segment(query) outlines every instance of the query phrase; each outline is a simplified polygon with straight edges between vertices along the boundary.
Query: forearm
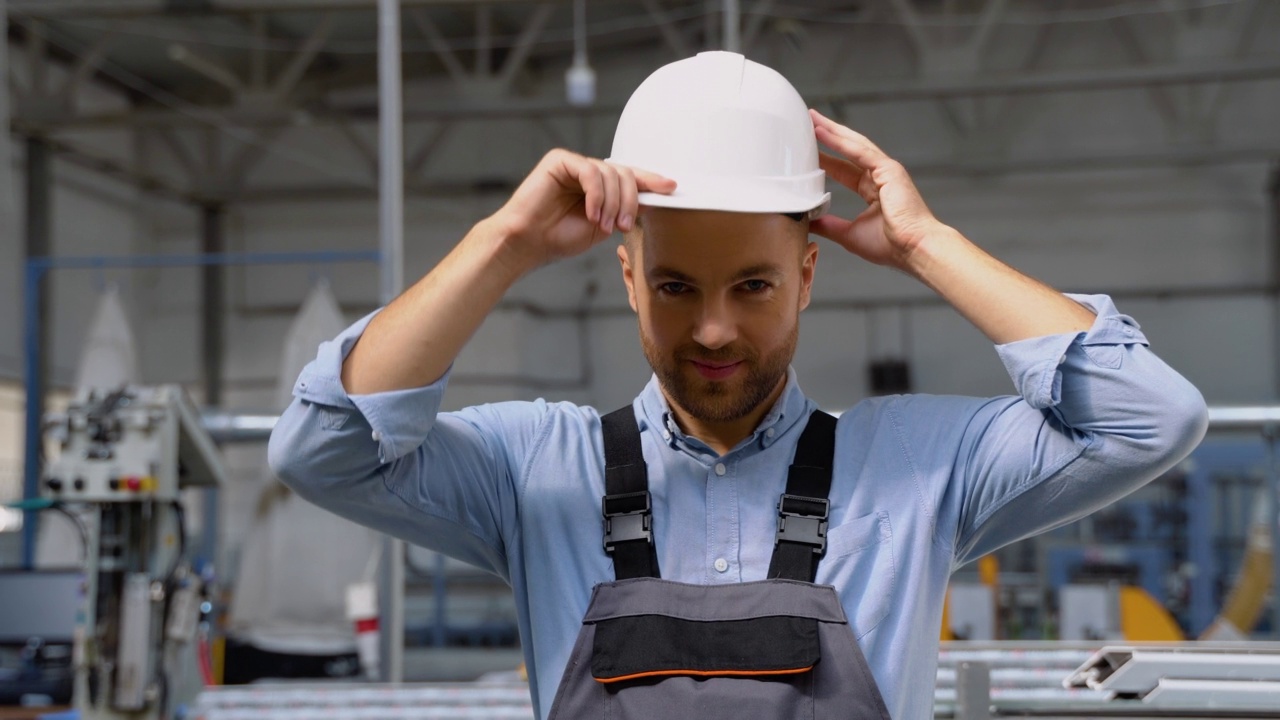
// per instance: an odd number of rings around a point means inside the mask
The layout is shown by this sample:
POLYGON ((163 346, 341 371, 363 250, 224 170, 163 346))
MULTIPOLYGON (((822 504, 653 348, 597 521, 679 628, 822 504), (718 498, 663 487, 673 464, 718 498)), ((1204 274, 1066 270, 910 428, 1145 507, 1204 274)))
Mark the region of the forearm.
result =
POLYGON ((372 320, 343 363, 342 383, 350 394, 365 394, 422 387, 440 378, 503 295, 531 266, 510 249, 507 236, 492 221, 483 221, 474 227, 440 264, 390 304, 372 320))
POLYGON ((937 229, 913 251, 906 270, 938 293, 997 345, 1048 335, 1088 331, 1096 317, 1092 312, 1050 287, 1015 270, 988 254, 952 228, 939 224, 937 229))

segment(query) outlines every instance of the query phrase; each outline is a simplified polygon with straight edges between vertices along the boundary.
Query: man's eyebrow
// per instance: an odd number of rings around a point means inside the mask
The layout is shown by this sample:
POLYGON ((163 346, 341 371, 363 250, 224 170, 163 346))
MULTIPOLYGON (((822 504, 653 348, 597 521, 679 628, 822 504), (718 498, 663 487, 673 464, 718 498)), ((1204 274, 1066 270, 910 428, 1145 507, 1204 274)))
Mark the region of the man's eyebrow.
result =
POLYGON ((684 283, 689 284, 693 284, 695 279, 673 268, 660 265, 652 268, 648 271, 648 275, 653 278, 662 278, 684 283))
POLYGON ((736 282, 751 278, 762 277, 768 277, 774 279, 781 278, 784 274, 782 270, 778 265, 770 263, 763 263, 745 268, 736 273, 732 279, 732 282, 736 282))
MULTIPOLYGON (((784 274, 782 270, 778 265, 771 263, 762 263, 741 269, 729 281, 734 283, 751 278, 767 277, 775 280, 781 278, 784 274)), ((675 269, 667 266, 660 265, 652 268, 647 273, 652 278, 661 278, 693 285, 696 281, 690 276, 675 269)))

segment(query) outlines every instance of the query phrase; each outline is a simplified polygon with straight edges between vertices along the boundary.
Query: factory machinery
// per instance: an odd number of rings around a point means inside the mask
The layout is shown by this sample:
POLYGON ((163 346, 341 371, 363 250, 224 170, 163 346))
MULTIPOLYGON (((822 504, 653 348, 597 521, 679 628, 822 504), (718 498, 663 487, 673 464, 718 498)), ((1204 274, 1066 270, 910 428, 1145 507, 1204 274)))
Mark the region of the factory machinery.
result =
POLYGON ((984 573, 977 563, 960 571, 952 581, 946 639, 993 640, 1174 641, 1188 639, 1241 640, 1253 635, 1280 637, 1268 600, 1273 574, 1271 485, 1277 456, 1264 437, 1219 437, 1205 441, 1187 460, 1137 492, 1077 522, 1004 548, 989 558, 1000 570, 984 573))
POLYGON ((192 701, 201 687, 196 638, 202 603, 202 581, 187 562, 182 493, 186 488, 219 486, 226 477, 216 447, 201 424, 199 413, 182 389, 176 386, 128 387, 109 393, 84 392, 64 414, 47 419, 46 438, 56 441, 62 450, 43 473, 41 493, 46 502, 72 511, 80 523, 85 546, 85 562, 72 656, 74 704, 82 720, 161 720, 175 717, 181 704, 192 701))

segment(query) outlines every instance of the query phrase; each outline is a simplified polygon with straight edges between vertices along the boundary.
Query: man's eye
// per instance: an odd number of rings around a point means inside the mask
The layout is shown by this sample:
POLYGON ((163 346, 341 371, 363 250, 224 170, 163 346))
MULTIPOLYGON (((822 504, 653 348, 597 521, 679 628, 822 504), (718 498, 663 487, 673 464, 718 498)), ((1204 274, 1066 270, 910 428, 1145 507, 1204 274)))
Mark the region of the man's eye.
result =
POLYGON ((688 287, 685 283, 677 282, 670 282, 660 285, 658 288, 660 292, 671 295, 676 295, 681 294, 687 291, 688 287))
POLYGON ((747 291, 753 293, 763 292, 771 287, 767 281, 756 279, 743 282, 742 287, 747 291))

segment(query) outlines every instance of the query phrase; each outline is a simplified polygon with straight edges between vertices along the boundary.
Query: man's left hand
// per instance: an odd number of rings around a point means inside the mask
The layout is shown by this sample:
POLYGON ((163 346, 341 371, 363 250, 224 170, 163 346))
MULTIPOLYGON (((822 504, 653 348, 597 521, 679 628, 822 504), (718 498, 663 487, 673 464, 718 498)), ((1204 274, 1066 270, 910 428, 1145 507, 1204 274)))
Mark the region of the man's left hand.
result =
POLYGON ((818 141, 838 151, 843 157, 821 153, 820 166, 834 180, 856 192, 869 206, 852 221, 830 214, 811 221, 810 232, 834 241, 867 261, 896 268, 912 274, 911 262, 913 254, 931 237, 945 234, 949 229, 937 220, 926 205, 903 165, 891 158, 866 137, 822 115, 815 110, 810 110, 818 141))

